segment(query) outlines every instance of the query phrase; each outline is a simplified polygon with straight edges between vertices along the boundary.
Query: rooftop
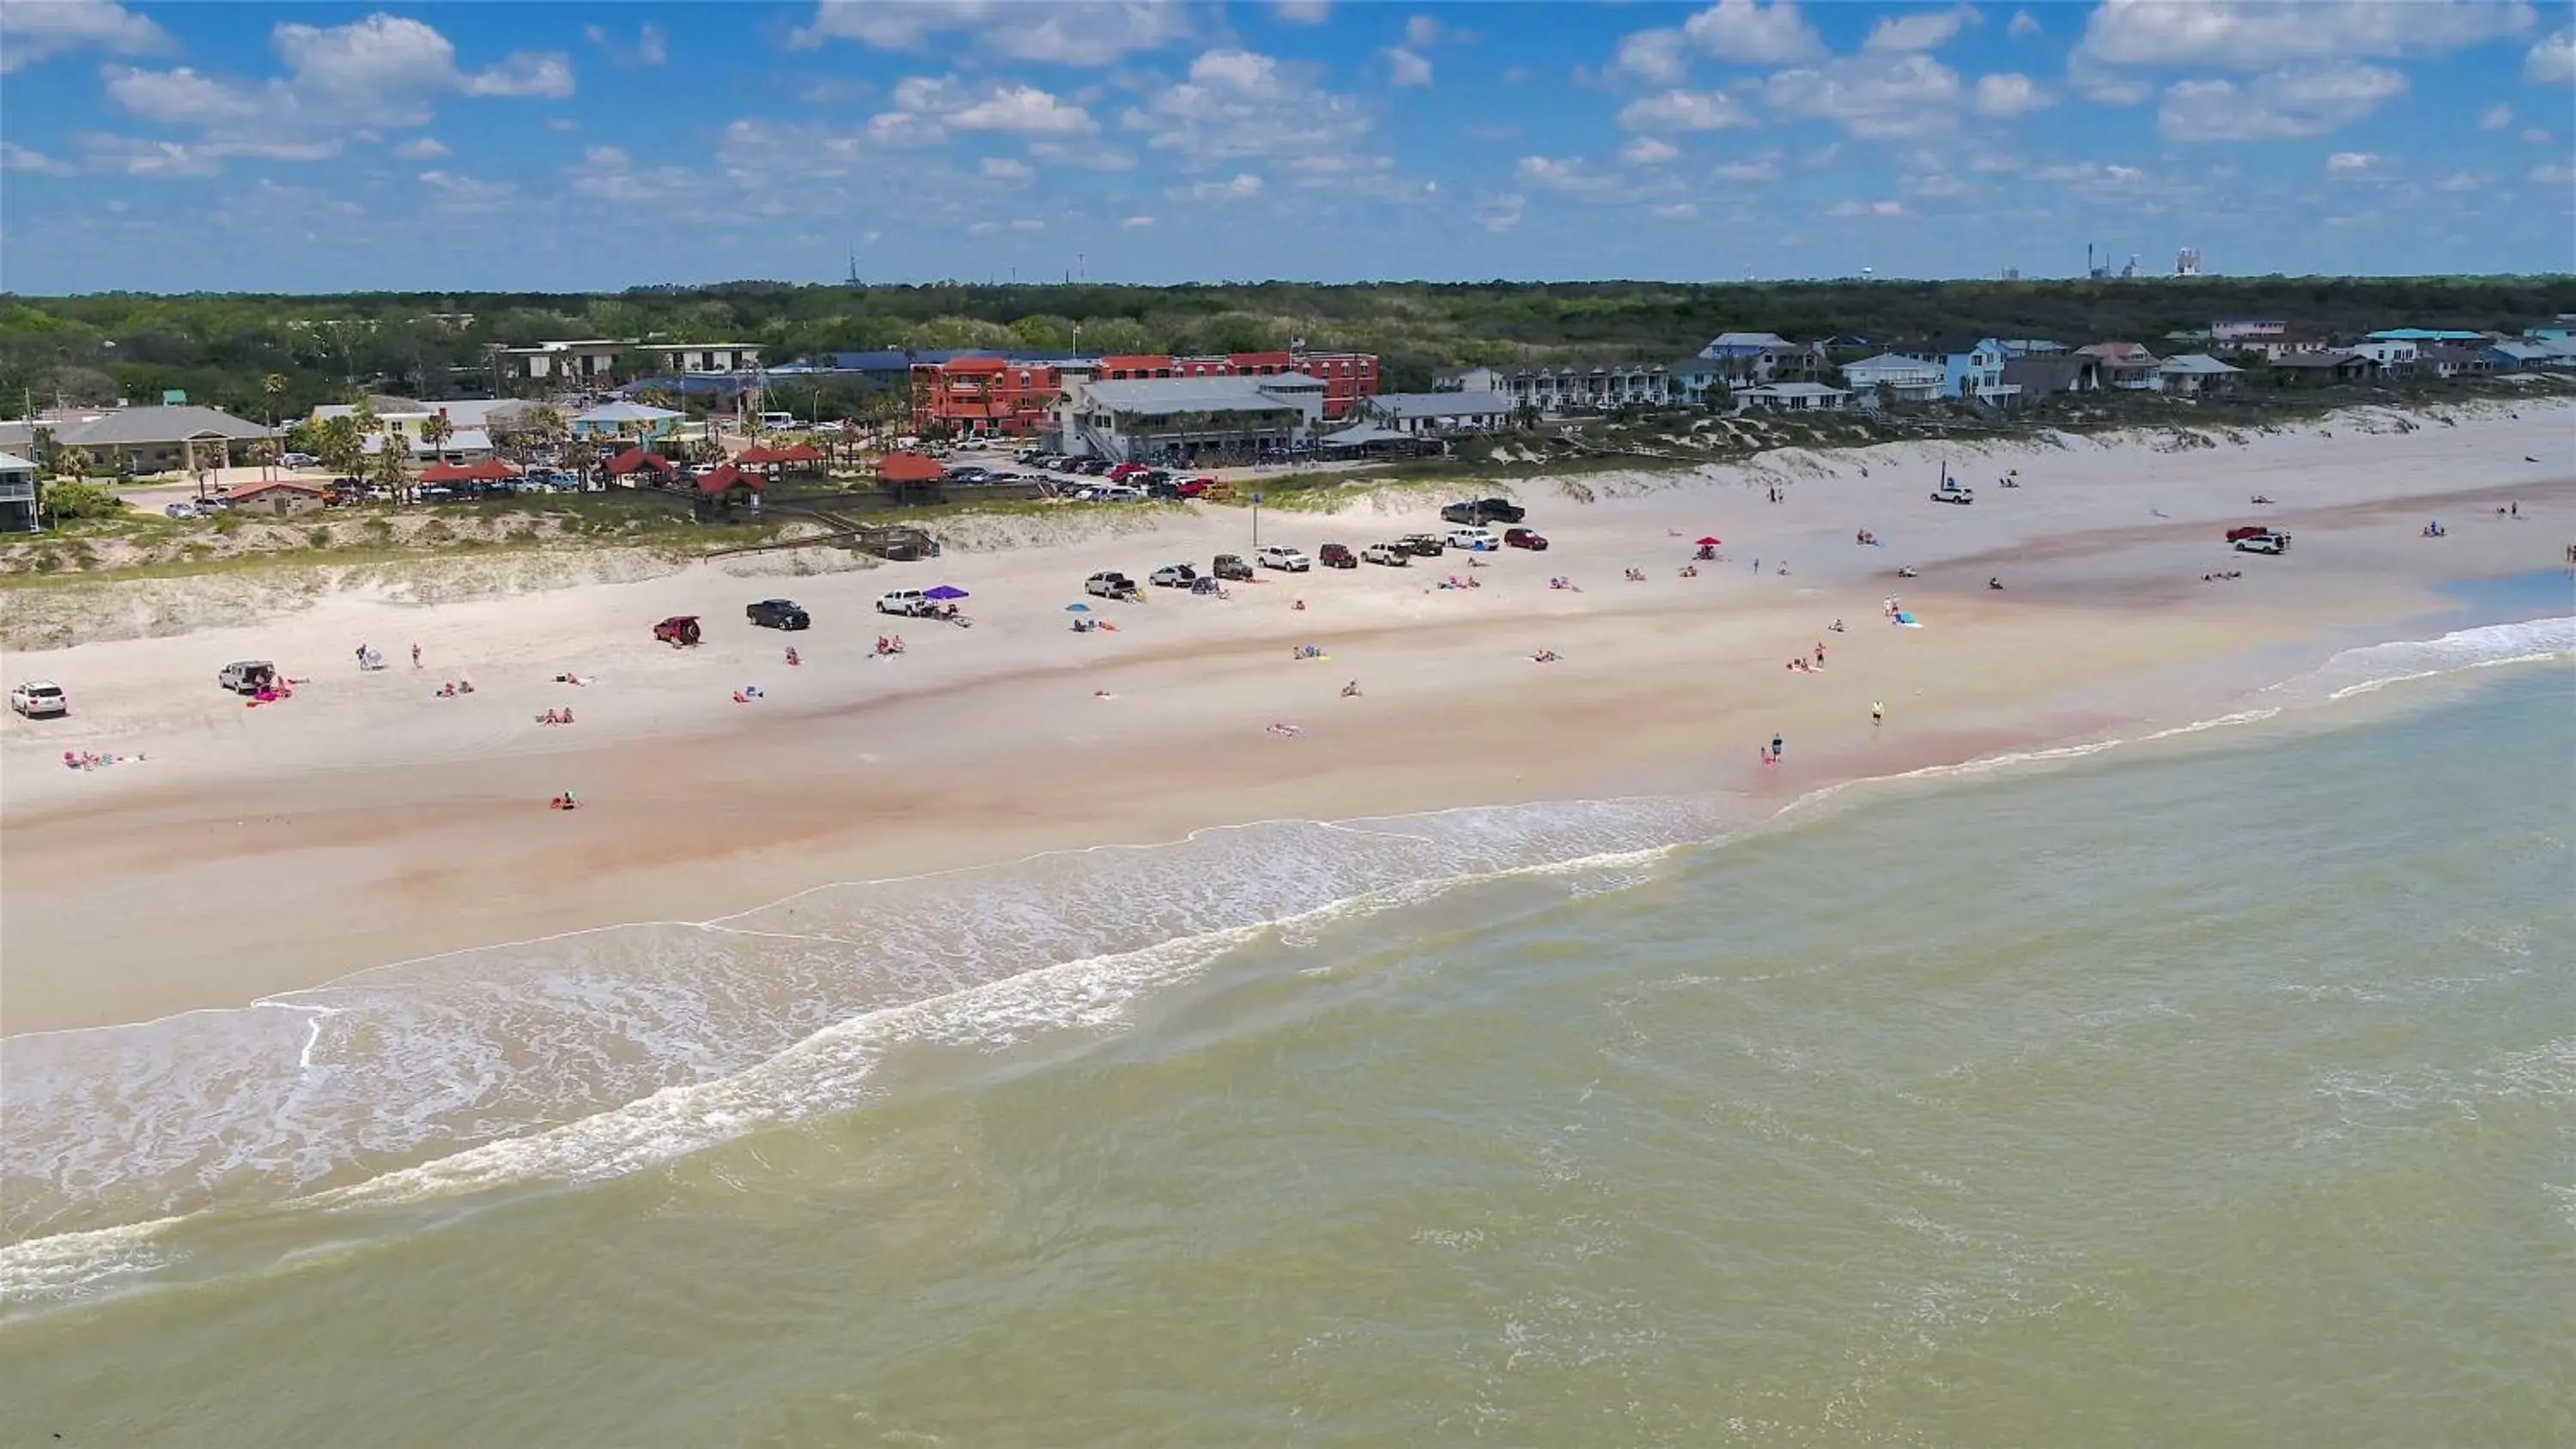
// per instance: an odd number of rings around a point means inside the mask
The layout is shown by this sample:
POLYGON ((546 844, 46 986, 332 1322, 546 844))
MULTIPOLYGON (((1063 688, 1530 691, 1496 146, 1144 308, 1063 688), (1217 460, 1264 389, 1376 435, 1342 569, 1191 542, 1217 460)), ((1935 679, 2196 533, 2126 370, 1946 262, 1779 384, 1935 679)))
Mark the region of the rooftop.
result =
POLYGON ((87 447, 176 442, 207 438, 243 440, 271 437, 273 430, 213 408, 196 405, 163 405, 121 408, 89 422, 61 428, 56 438, 61 445, 87 447))
POLYGON ((2194 353, 2169 357, 2160 364, 2159 372, 2175 374, 2217 375, 2238 373, 2242 370, 2204 354, 2194 353))
POLYGON ((1298 373, 1273 376, 1110 380, 1087 383, 1083 391, 1091 403, 1116 413, 1163 414, 1186 412, 1253 412, 1295 409, 1324 390, 1322 381, 1298 373))
POLYGON ((38 464, 8 452, 0 452, 0 472, 31 472, 38 470, 38 464))
POLYGON ((1367 400, 1368 406, 1394 417, 1431 418, 1508 413, 1513 405, 1508 395, 1487 390, 1419 393, 1391 393, 1379 394, 1367 400))
POLYGON ((683 417, 682 413, 631 402, 617 402, 600 405, 577 415, 572 421, 588 423, 618 423, 663 421, 683 417))

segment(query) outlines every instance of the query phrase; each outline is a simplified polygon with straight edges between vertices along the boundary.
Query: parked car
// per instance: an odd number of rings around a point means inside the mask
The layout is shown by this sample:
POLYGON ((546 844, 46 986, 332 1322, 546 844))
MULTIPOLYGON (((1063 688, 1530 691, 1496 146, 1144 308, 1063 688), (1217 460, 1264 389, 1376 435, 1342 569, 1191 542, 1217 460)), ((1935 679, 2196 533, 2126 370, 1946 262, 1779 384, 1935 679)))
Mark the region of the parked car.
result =
POLYGON ((1311 570, 1311 562, 1305 554, 1294 547, 1274 545, 1260 549, 1255 557, 1262 567, 1292 572, 1303 572, 1311 570))
POLYGON ((1122 484, 1111 483, 1088 490, 1093 501, 1122 503, 1144 501, 1148 495, 1143 489, 1122 484))
POLYGON ((1177 563, 1157 569, 1149 577, 1149 583, 1162 587, 1185 587, 1193 583, 1198 577, 1195 567, 1187 563, 1177 563))
POLYGON ((1107 471, 1107 475, 1111 481, 1123 483, 1136 476, 1150 471, 1145 464, 1131 461, 1117 463, 1107 471))
POLYGON ((1441 535, 1425 533, 1414 533, 1406 536, 1397 542, 1417 557, 1436 557, 1442 554, 1448 546, 1447 540, 1441 535))
POLYGON ((193 520, 203 516, 195 504, 184 501, 167 504, 164 509, 165 515, 174 520, 193 520))
POLYGON ((1113 465, 1109 460, 1099 458, 1083 459, 1075 470, 1086 476, 1099 477, 1111 472, 1113 465))
POLYGON ((1336 543, 1324 543, 1318 550, 1315 560, 1325 567, 1355 569, 1358 565, 1358 558, 1346 544, 1336 543))
POLYGON ((651 632, 655 641, 670 643, 673 647, 694 646, 700 642, 703 633, 698 616, 671 616, 656 624, 651 632))
POLYGON ((1361 558, 1368 563, 1390 566, 1408 566, 1413 553, 1411 549, 1403 545, 1390 543, 1371 544, 1361 551, 1361 558))
POLYGON ((219 687, 236 694, 253 694, 275 683, 277 677, 274 664, 266 661, 238 661, 224 667, 219 674, 219 687))
POLYGON ((1972 490, 1954 480, 1945 479, 1937 489, 1930 494, 1931 501, 1965 505, 1973 503, 1974 495, 1972 490))
POLYGON ((44 680, 28 680, 14 687, 9 694, 9 706, 21 716, 29 718, 62 716, 68 714, 68 697, 58 684, 44 680))
POLYGON ((1447 536, 1447 542, 1450 547, 1470 552, 1495 551, 1500 547, 1499 540, 1490 530, 1478 527, 1453 529, 1447 536))
POLYGON ((1533 530, 1517 527, 1506 530, 1503 536, 1504 546, 1512 548, 1518 548, 1534 551, 1545 551, 1549 546, 1549 539, 1533 530))
POLYGON ((1185 499, 1198 498, 1208 493, 1217 481, 1212 478, 1202 476, 1175 480, 1171 485, 1178 497, 1185 499))
POLYGON ((1256 575, 1253 567, 1240 556, 1231 554, 1216 555, 1212 562, 1211 574, 1217 579, 1242 581, 1251 579, 1256 575))
POLYGON ((2291 541, 2288 535, 2268 531, 2235 540, 2233 547, 2240 552, 2269 555, 2285 554, 2291 541))
POLYGON ((1122 573, 1114 570, 1105 570, 1094 574, 1086 580, 1085 587, 1087 593, 1104 598, 1123 599, 1137 596, 1139 591, 1134 582, 1122 573))
POLYGON ((811 431, 818 435, 836 435, 846 430, 843 422, 836 420, 825 420, 816 423, 811 431))
POLYGON ((2266 526, 2254 525, 2234 527, 2227 531, 2226 541, 2232 544, 2248 539, 2266 536, 2273 531, 2266 526))
POLYGON ((875 605, 877 612, 902 616, 926 616, 938 608, 938 601, 930 599, 919 589, 892 590, 881 594, 875 605))
POLYGON ((315 455, 301 452, 289 452, 282 455, 279 460, 280 466, 290 469, 303 469, 318 466, 320 460, 315 455))
POLYGON ((990 470, 979 466, 968 465, 946 469, 945 481, 954 484, 969 485, 987 482, 990 478, 990 470))
POLYGON ((788 599, 772 598, 755 602, 746 607, 746 616, 751 625, 792 631, 809 629, 811 622, 810 616, 806 610, 788 599))
POLYGON ((1525 520, 1526 510, 1506 499, 1489 498, 1484 500, 1462 501, 1446 506, 1441 511, 1442 521, 1473 526, 1496 522, 1515 524, 1525 520))

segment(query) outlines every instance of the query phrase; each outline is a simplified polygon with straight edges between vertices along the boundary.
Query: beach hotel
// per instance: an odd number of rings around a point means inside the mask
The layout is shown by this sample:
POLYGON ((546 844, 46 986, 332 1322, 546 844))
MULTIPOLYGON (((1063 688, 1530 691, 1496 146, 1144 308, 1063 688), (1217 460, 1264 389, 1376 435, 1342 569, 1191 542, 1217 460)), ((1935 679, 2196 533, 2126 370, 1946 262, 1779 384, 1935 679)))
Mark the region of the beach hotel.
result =
POLYGON ((1313 352, 1294 346, 1285 351, 1198 356, 1111 355, 1087 359, 1015 359, 987 353, 921 361, 911 366, 913 428, 921 435, 1022 436, 1051 428, 1070 375, 1111 382, 1241 378, 1263 379, 1302 375, 1321 383, 1322 418, 1337 419, 1351 414, 1379 389, 1379 359, 1371 353, 1313 352))

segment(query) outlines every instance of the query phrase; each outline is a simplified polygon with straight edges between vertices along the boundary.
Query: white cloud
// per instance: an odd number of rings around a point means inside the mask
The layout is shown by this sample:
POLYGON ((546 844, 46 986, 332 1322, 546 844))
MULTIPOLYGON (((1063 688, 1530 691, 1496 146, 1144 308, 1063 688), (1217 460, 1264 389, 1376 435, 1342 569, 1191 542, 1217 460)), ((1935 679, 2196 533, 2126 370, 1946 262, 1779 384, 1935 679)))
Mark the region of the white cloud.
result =
POLYGON ((2549 144, 2553 139, 2553 133, 2546 128, 2535 126, 2524 128, 2520 134, 2521 140, 2531 144, 2549 144))
POLYGON ((416 20, 379 14, 337 28, 280 23, 270 39, 288 74, 257 83, 227 81, 183 66, 158 72, 111 65, 103 71, 102 91, 118 108, 149 121, 198 128, 198 140, 127 151, 123 162, 132 174, 208 174, 206 163, 223 158, 318 159, 337 154, 352 129, 425 125, 442 95, 566 97, 574 87, 569 65, 560 54, 521 52, 479 72, 459 69, 454 47, 439 31, 416 20))
POLYGON ((1003 87, 986 98, 944 117, 948 126, 971 131, 998 131, 1036 134, 1082 134, 1097 130, 1097 124, 1084 108, 1061 101, 1050 93, 1027 84, 1003 87))
POLYGON ((1416 14, 1408 18, 1404 34, 1406 45, 1417 49, 1426 48, 1445 43, 1454 43, 1467 37, 1430 14, 1416 14))
POLYGON ((943 144, 947 138, 947 131, 937 121, 918 112, 906 110, 881 113, 871 118, 866 129, 867 140, 873 145, 895 149, 905 149, 943 144))
MULTIPOLYGON (((1330 18, 1333 7, 1331 0, 1273 0, 1271 8, 1280 20, 1287 23, 1305 25, 1319 24, 1330 18)), ((1152 218, 1130 218, 1130 225, 1139 220, 1150 223, 1152 218)))
POLYGON ((421 136, 397 145, 393 153, 400 158, 412 160, 430 160, 450 155, 449 148, 433 136, 421 136))
POLYGON ((61 176, 75 174, 76 168, 64 161, 13 143, 0 142, 0 171, 61 176))
POLYGON ((517 187, 509 183, 488 181, 435 169, 420 172, 419 181, 430 190, 437 204, 442 210, 471 213, 484 213, 497 210, 510 203, 516 197, 517 187))
POLYGON ((1685 132, 1718 130, 1754 126, 1754 120, 1733 97, 1718 91, 1698 92, 1676 89, 1640 98, 1623 107, 1617 116, 1620 127, 1632 131, 1657 132, 1685 132))
POLYGON ((44 3, 13 2, 0 6, 0 74, 12 73, 50 57, 92 45, 123 56, 159 54, 175 48, 170 36, 155 22, 107 0, 48 0, 44 3))
POLYGON ((2044 33, 2042 25, 2027 8, 2016 11, 2007 28, 2007 36, 2014 40, 2028 39, 2044 33))
POLYGON ((1878 217, 1895 217, 1905 214, 1901 201, 1885 200, 1865 203, 1857 200, 1846 200, 1836 204, 1827 210, 1827 216, 1839 218, 1878 217))
POLYGON ((625 45, 596 23, 584 27, 585 39, 617 64, 648 67, 663 65, 667 59, 667 36, 660 25, 648 21, 643 24, 632 48, 625 45))
POLYGON ((1698 207, 1689 203, 1673 203, 1654 206, 1651 210, 1654 216, 1665 219, 1686 219, 1696 216, 1698 207))
POLYGON ((1029 143, 1029 154, 1037 159, 1078 169, 1096 171, 1120 171, 1134 169, 1137 160, 1131 153, 1094 141, 1077 142, 1041 140, 1029 143))
POLYGON ((1981 194, 1982 188, 1945 172, 1906 176, 1900 179, 1899 188, 1910 196, 1939 199, 1955 199, 1981 194))
POLYGON ((1051 92, 1023 83, 995 83, 981 89, 970 89, 953 78, 908 77, 896 84, 892 98, 896 109, 873 118, 886 144, 931 144, 950 130, 1046 135, 1082 135, 1097 131, 1097 123, 1083 107, 1060 99, 1051 92))
POLYGON ((1172 192, 1173 196, 1199 201, 1236 201, 1257 198, 1266 191, 1266 183, 1260 175, 1240 172, 1229 180, 1201 182, 1172 192))
POLYGON ((2161 134, 2178 141, 2228 141, 2289 139, 2322 135, 2361 119, 2408 88, 2405 78, 2393 70, 2361 65, 2346 65, 2322 69, 2273 71, 2241 85, 2225 80, 2182 81, 2168 88, 2157 117, 2161 134))
POLYGON ((1135 229, 1148 228, 1156 225, 1157 219, 1149 215, 1136 215, 1123 218, 1120 224, 1123 228, 1135 229))
POLYGON ((637 170, 628 154, 619 147, 602 145, 587 148, 580 163, 566 170, 576 194, 592 199, 628 203, 665 203, 704 197, 705 181, 694 172, 672 165, 637 170))
POLYGON ((2502 130, 2512 125, 2514 114, 2512 107, 2506 104, 2497 104, 2487 108, 2481 113, 2478 124, 2481 130, 2502 130))
POLYGON ((1429 60, 1412 50, 1401 47, 1391 47, 1383 53, 1389 65, 1391 83, 1398 87, 1428 86, 1432 83, 1433 67, 1429 60))
POLYGON ((2098 193, 2136 185, 2144 180, 2146 174, 2139 168, 2122 165, 2082 162, 2051 165, 2032 170, 2029 174, 2033 181, 2067 186, 2098 193))
POLYGON ((2576 169, 2562 164, 2544 164, 2533 169, 2529 174, 2529 180, 2543 185, 2565 186, 2576 182, 2576 169))
POLYGON ((1910 51, 1934 49, 1953 41, 1967 24, 1978 21, 1980 17, 1973 8, 1963 4, 1940 10, 1917 9, 1881 18, 1864 41, 1863 49, 1874 51, 1910 51))
POLYGON ((1766 5, 1757 0, 1721 0, 1715 5, 1690 17, 1682 27, 1684 34, 1702 49, 1722 59, 1757 65, 1783 64, 1818 58, 1826 53, 1822 41, 1790 0, 1776 0, 1766 5))
POLYGON ((2012 71, 1981 76, 1974 90, 1974 108, 1979 114, 2001 117, 2019 115, 2054 104, 2054 98, 2043 91, 2027 76, 2012 71))
POLYGON ((1518 179, 1528 184, 1556 191, 1580 194, 1601 192, 1616 184, 1609 179, 1591 172, 1581 158, 1554 158, 1534 154, 1521 157, 1515 168, 1518 179))
POLYGON ((2567 28, 2550 34, 2534 45, 2526 56, 2524 71, 2527 79, 2543 84, 2576 84, 2576 28, 2567 28))
POLYGON ((1001 157, 985 157, 979 164, 979 173, 988 178, 1013 183, 1024 183, 1033 179, 1035 175, 1033 168, 1019 160, 1001 157))
POLYGON ((1193 61, 1186 81, 1153 89, 1144 105, 1129 108, 1120 118, 1123 128, 1146 135, 1149 148, 1174 150, 1199 165, 1257 157, 1282 157, 1350 149, 1373 128, 1370 113, 1353 97, 1323 91, 1309 82, 1305 68, 1286 66, 1268 55, 1232 48, 1208 50, 1193 61))
POLYGON ((2382 159, 2374 153, 2358 152, 2337 152, 2328 156, 2325 162, 2325 169, 2329 174, 2342 175, 2356 175, 2371 172, 2382 159))
POLYGON ((2066 78, 2070 88, 2086 99, 2104 105, 2124 106, 2135 105, 2149 98, 2155 92, 2152 84, 2139 76, 2121 72, 2091 60, 2079 50, 2069 55, 2066 78))
POLYGON ((1044 231, 1046 223, 1041 219, 1035 218, 1016 218, 1009 223, 1009 228, 1014 231, 1025 232, 1044 231))
POLYGON ((1108 66, 1133 53, 1158 49, 1192 35, 1192 16, 1188 7, 1149 0, 1061 0, 1041 7, 1000 0, 822 0, 811 24, 792 33, 791 44, 810 47, 831 39, 849 39, 883 49, 920 50, 948 31, 968 31, 968 41, 954 48, 1011 61, 1087 66, 1108 66))
POLYGON ((2486 186, 2491 179, 2481 174, 2463 171, 2453 173, 2442 178, 2434 184, 2434 189, 2439 192, 2457 194, 2477 191, 2486 186))
POLYGON ((1680 155, 1679 149, 1665 141, 1651 137, 1642 136, 1631 139, 1619 149, 1621 158, 1631 165, 1652 165, 1664 163, 1680 155))
POLYGON ((2104 0, 2091 16, 2077 52, 2095 61, 2124 65, 2201 65, 2253 72, 2292 61, 2439 53, 2528 30, 2534 19, 2534 9, 2522 0, 2494 4, 2492 0, 2316 0, 2292 5, 2273 0, 2104 0))
POLYGON ((1629 34, 1619 42, 1614 63, 1615 70, 1653 84, 1678 85, 1687 75, 1686 38, 1679 29, 1650 29, 1629 34))
POLYGON ((1476 218, 1480 227, 1490 233, 1497 234, 1506 233, 1518 227, 1525 213, 1527 198, 1515 192, 1481 198, 1476 207, 1476 218))
POLYGON ((1838 121, 1854 136, 1882 139, 1922 135, 1951 127, 1964 90, 1957 73, 1921 52, 1895 56, 1857 56, 1834 60, 1821 67, 1783 71, 1770 77, 1764 91, 1771 105, 1796 114, 1838 121))
POLYGON ((1779 173, 1776 155, 1766 154, 1762 157, 1724 162, 1712 168, 1711 175, 1719 180, 1736 183, 1761 183, 1777 180, 1779 173))

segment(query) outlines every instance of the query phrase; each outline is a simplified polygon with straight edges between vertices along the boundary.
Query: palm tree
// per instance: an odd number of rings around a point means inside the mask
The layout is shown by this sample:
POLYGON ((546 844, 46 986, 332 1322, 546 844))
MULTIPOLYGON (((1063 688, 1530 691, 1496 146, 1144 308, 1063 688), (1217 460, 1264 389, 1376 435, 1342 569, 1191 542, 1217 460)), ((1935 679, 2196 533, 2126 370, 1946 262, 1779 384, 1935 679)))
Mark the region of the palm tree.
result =
POLYGON ((420 423, 419 438, 433 455, 440 453, 443 444, 454 435, 454 429, 450 421, 444 413, 434 413, 420 423))
POLYGON ((568 423, 560 411, 550 406, 541 406, 534 409, 527 415, 526 428, 542 442, 551 446, 559 443, 568 435, 568 423))
POLYGON ((412 502, 413 481, 409 466, 408 449, 396 438, 389 435, 381 438, 368 475, 371 483, 387 492, 398 503, 412 502))
POLYGON ((365 435, 353 415, 340 415, 328 419, 320 425, 318 451, 325 464, 340 476, 356 476, 365 460, 365 435))
POLYGON ((54 472, 60 477, 73 481, 84 481, 96 466, 96 459, 87 449, 77 446, 68 446, 55 450, 53 457, 54 472))
MULTIPOLYGON (((288 386, 288 380, 283 374, 271 372, 263 377, 261 387, 267 402, 267 423, 273 437, 275 432, 279 403, 288 386)), ((273 460, 276 452, 273 448, 267 457, 262 458, 264 473, 273 460)))

